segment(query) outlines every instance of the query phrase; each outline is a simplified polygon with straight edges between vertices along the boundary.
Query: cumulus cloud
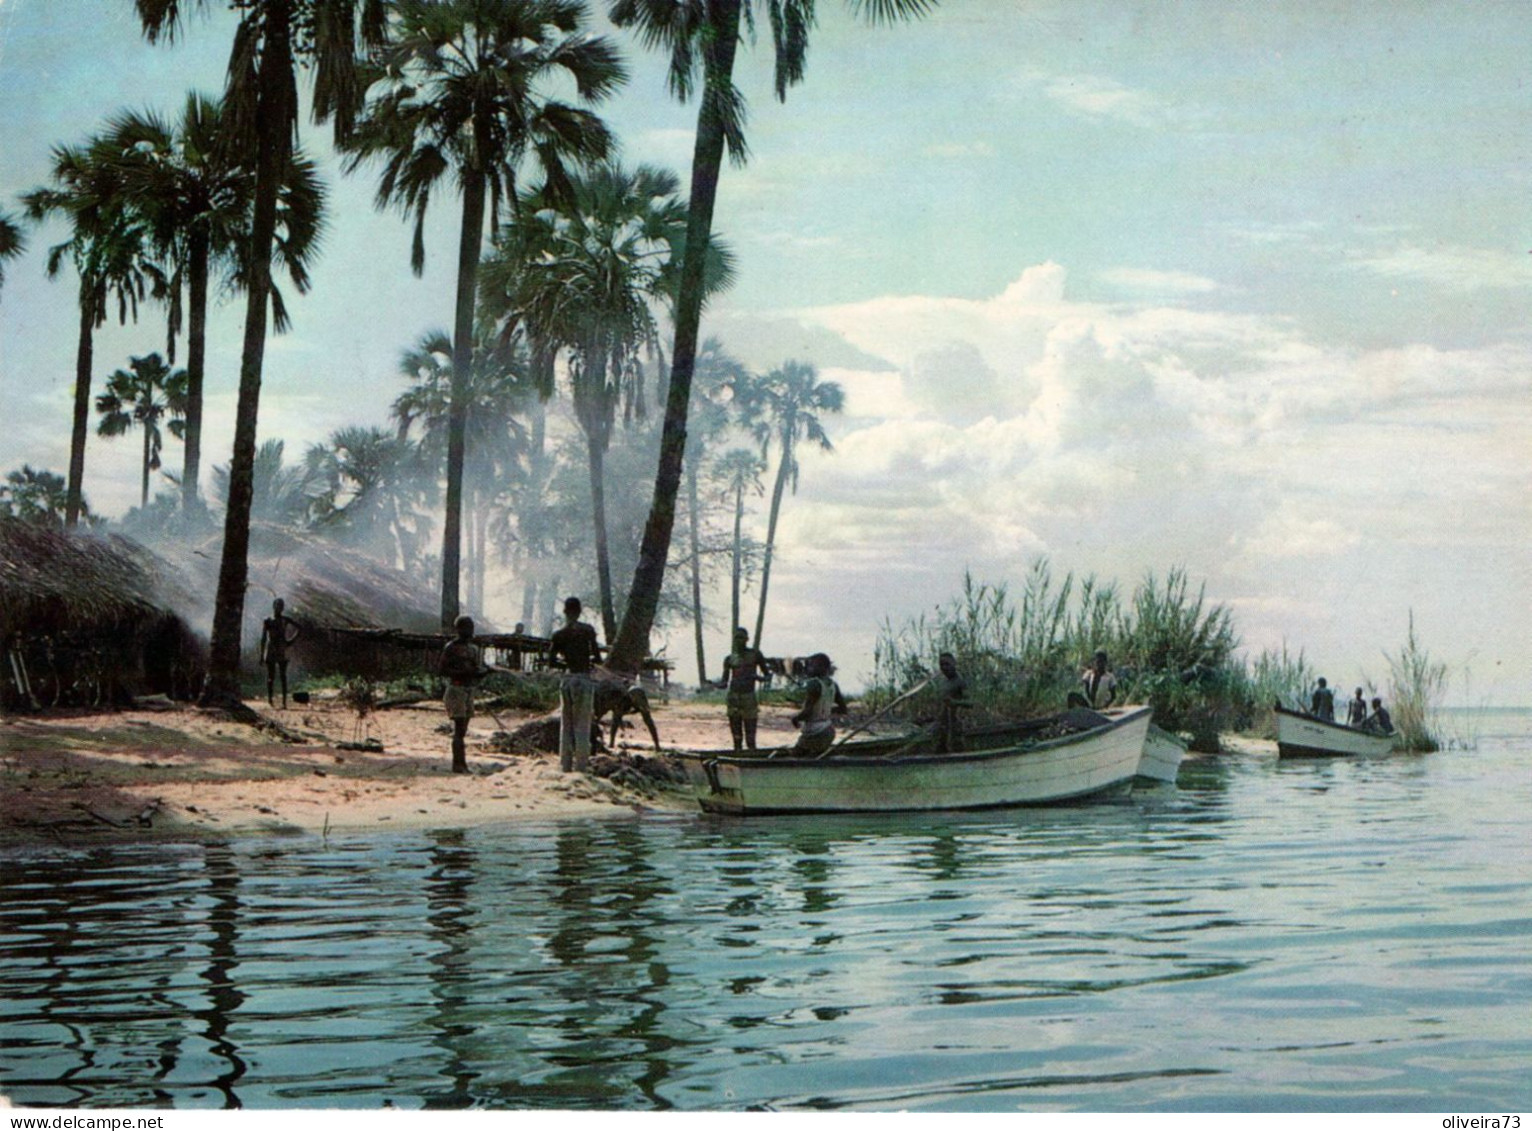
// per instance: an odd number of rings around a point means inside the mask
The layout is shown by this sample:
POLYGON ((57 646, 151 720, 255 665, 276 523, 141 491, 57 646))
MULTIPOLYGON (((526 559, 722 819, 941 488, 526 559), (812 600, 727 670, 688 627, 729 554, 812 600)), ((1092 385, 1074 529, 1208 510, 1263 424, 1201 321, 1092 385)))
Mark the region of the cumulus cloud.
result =
POLYGON ((1249 614, 1252 647, 1292 638, 1342 639, 1323 619, 1325 598, 1375 605, 1382 577, 1407 590, 1410 574, 1378 568, 1379 546, 1417 548, 1435 559, 1464 552, 1441 537, 1443 513, 1475 547, 1503 546, 1508 528, 1526 531, 1531 482, 1516 434, 1532 417, 1526 395, 1532 352, 1512 342, 1459 351, 1418 343, 1365 352, 1312 339, 1293 320, 1206 308, 1214 289, 1188 284, 1202 309, 1181 306, 1172 287, 1109 305, 1071 300, 1064 267, 1048 262, 1027 268, 999 293, 981 299, 904 295, 796 312, 795 317, 897 367, 864 373, 852 364, 834 373, 850 392, 847 417, 835 423, 836 453, 806 457, 801 495, 784 515, 779 562, 782 593, 810 604, 803 623, 850 614, 823 608, 802 569, 856 579, 858 600, 887 617, 926 608, 952 593, 966 567, 987 578, 1013 578, 1034 555, 1048 554, 1061 566, 1133 583, 1147 571, 1182 565, 1208 582, 1210 594, 1249 614), (1453 450, 1474 452, 1473 467, 1453 468, 1453 450))

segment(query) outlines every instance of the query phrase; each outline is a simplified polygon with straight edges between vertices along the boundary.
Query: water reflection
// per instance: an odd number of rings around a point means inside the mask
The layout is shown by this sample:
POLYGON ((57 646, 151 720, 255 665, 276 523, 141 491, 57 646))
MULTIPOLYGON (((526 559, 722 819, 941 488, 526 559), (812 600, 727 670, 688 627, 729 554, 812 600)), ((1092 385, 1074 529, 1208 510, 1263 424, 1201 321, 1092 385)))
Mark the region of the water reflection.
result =
POLYGON ((478 911, 473 898, 474 874, 477 858, 463 829, 430 833, 429 870, 426 882, 426 923, 435 951, 428 960, 431 999, 434 1007, 430 1024, 435 1031, 434 1043, 446 1054, 438 1072, 448 1080, 449 1088, 428 1090, 423 1097, 426 1110, 454 1110, 470 1106, 474 1101, 472 1085, 478 1074, 469 1067, 469 1054, 464 1045, 476 1032, 472 1016, 476 1002, 472 931, 478 911))
POLYGON ((1270 758, 1188 764, 1180 787, 1113 805, 1009 813, 736 822, 665 818, 223 846, 12 854, 0 870, 0 1090, 24 1105, 360 1106, 600 1109, 886 1108, 1215 1108, 1347 1095, 1387 1108, 1406 1072, 1439 1107, 1456 1097, 1457 1078, 1503 1103, 1527 1096, 1510 1064, 1525 1064, 1532 1041, 1503 1019, 1529 1007, 1524 784, 1519 766, 1434 762, 1286 768, 1270 758))

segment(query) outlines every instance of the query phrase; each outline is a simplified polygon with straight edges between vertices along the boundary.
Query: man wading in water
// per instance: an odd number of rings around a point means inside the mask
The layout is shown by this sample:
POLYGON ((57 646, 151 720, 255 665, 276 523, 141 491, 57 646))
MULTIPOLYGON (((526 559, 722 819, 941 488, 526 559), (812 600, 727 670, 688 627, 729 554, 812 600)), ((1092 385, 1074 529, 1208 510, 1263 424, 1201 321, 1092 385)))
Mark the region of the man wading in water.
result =
POLYGON ((550 664, 568 671, 561 686, 560 745, 560 767, 564 771, 587 771, 591 747, 591 729, 595 688, 592 671, 599 656, 599 645, 594 627, 579 620, 583 606, 577 597, 569 597, 564 604, 565 625, 552 634, 549 656, 550 664))

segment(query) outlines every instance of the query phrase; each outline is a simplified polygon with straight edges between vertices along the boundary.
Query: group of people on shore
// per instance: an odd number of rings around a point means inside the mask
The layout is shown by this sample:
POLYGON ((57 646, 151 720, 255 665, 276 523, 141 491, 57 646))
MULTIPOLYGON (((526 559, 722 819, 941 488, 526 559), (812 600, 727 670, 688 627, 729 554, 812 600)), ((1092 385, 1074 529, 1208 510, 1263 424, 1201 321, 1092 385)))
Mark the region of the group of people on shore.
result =
MULTIPOLYGON (((1391 734, 1394 730, 1390 716, 1379 697, 1372 697, 1370 713, 1362 688, 1358 687, 1347 706, 1346 726, 1381 734, 1391 734)), ((1319 677, 1311 697, 1309 713, 1320 721, 1336 722, 1335 694, 1324 677, 1319 677)))

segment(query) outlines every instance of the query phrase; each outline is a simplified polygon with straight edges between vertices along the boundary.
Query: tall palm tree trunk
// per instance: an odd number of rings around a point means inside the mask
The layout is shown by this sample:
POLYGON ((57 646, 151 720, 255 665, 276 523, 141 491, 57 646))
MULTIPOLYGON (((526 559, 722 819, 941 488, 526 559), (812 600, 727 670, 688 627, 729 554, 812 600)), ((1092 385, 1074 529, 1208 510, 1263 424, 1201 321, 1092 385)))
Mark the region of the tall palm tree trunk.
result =
POLYGON ((742 550, 742 522, 744 510, 744 488, 742 484, 736 491, 736 509, 733 532, 731 611, 730 634, 739 627, 741 610, 742 550))
POLYGON ((93 334, 97 306, 93 289, 85 278, 80 284, 80 325, 77 349, 76 374, 65 521, 69 528, 77 525, 82 508, 85 449, 89 426, 91 374, 93 362, 93 334))
POLYGON ((587 447, 601 614, 605 640, 612 641, 617 630, 612 588, 604 490, 604 446, 596 435, 587 434, 587 447))
POLYGON ((716 0, 709 8, 715 32, 704 47, 704 92, 700 102, 692 168, 687 235, 676 313, 676 337, 653 498, 641 545, 623 623, 612 650, 610 665, 620 670, 637 671, 648 650, 649 635, 657 613, 671 540, 685 451, 686 430, 699 335, 706 258, 724 150, 726 107, 732 91, 732 71, 739 39, 741 0, 716 0))
POLYGON ((142 429, 143 433, 142 472, 141 481, 141 508, 148 506, 149 486, 152 457, 152 433, 149 424, 145 422, 142 429))
POLYGON ((793 441, 790 423, 784 430, 781 460, 772 495, 762 567, 762 573, 754 640, 759 649, 763 630, 777 523, 793 456, 793 441))
POLYGON ((193 234, 189 257, 189 292, 190 306, 188 332, 187 384, 182 481, 182 508, 186 511, 193 509, 199 501, 199 492, 206 342, 206 325, 209 259, 209 247, 206 233, 193 234))
POLYGON ((697 458, 687 461, 686 471, 688 495, 690 538, 690 565, 694 634, 699 686, 706 684, 707 680, 703 625, 703 616, 700 575, 700 507, 698 487, 697 458))
POLYGON ((247 301, 233 451, 231 456, 223 548, 215 606, 208 675, 201 699, 206 705, 239 698, 241 634, 248 574, 248 558, 259 404, 271 280, 270 261, 276 225, 278 192, 292 150, 292 114, 288 102, 292 89, 291 6, 274 0, 268 7, 258 81, 259 97, 256 115, 257 159, 248 272, 247 301))
POLYGON ((441 615, 443 627, 450 628, 460 612, 463 483, 466 448, 467 397, 472 360, 476 283, 481 252, 486 196, 485 176, 476 172, 468 177, 463 189, 463 215, 458 266, 449 411, 445 512, 443 526, 441 615))

